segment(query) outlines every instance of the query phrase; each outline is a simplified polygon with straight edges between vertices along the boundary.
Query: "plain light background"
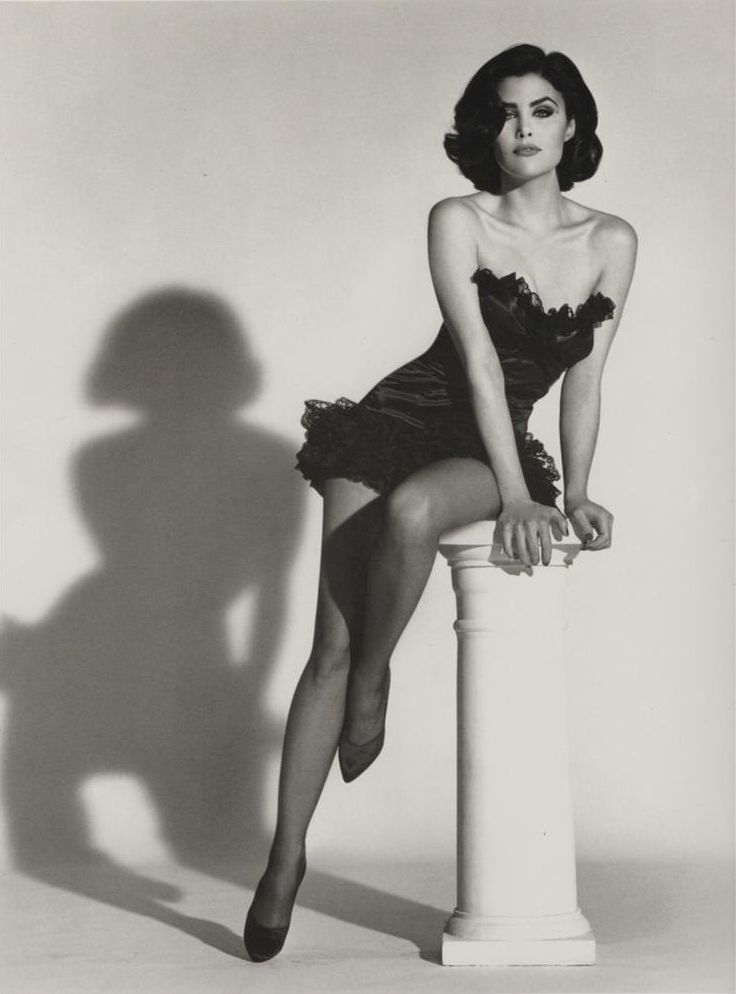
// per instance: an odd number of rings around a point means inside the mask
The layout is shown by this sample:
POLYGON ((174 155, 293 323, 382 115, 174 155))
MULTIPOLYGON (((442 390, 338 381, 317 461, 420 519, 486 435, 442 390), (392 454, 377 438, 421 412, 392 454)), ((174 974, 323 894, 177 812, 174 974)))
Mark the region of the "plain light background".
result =
MULTIPOLYGON (((726 1, 489 3, 3 4, 0 58, 4 496, 3 845, 6 863, 73 858, 95 846, 124 862, 199 858, 216 834, 229 856, 264 857, 273 817, 280 737, 291 693, 311 644, 322 502, 293 469, 304 398, 360 398, 379 377, 425 349, 441 324, 426 265, 426 212, 441 197, 472 192, 440 147, 456 101, 477 66, 508 45, 527 40, 572 56, 597 99, 604 156, 598 175, 567 195, 632 222, 641 239, 637 273, 605 376, 603 417, 590 493, 616 514, 613 549, 581 558, 568 576, 570 723, 579 856, 586 858, 725 858, 732 853, 732 389, 733 283, 732 8, 726 1), (146 426, 140 411, 92 403, 86 385, 112 319, 142 296, 169 287, 214 296, 237 320, 254 376, 250 399, 231 424, 192 417, 146 426)), ((333 769, 309 836, 313 853, 413 859, 447 858, 454 848, 454 607, 448 568, 439 557, 424 598, 395 655, 386 750, 371 772, 347 788, 333 769)), ((555 390, 534 415, 531 428, 558 457, 555 390)))

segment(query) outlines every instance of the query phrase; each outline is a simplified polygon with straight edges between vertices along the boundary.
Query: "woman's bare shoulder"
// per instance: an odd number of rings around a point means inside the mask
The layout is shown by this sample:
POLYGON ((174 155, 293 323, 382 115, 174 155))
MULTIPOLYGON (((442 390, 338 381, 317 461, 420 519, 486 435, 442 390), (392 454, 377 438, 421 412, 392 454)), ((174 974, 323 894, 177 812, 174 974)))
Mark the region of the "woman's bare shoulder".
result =
POLYGON ((447 217, 465 218, 469 219, 477 216, 477 208, 475 204, 475 199, 476 195, 461 195, 444 198, 433 205, 430 210, 430 218, 447 217))
POLYGON ((601 271, 626 274, 627 285, 631 281, 636 260, 638 245, 638 238, 635 230, 631 224, 617 215, 607 214, 601 221, 596 235, 595 250, 601 264, 601 271))
POLYGON ((634 227, 627 221, 618 215, 585 207, 591 228, 588 247, 599 274, 597 288, 614 299, 622 307, 630 286, 636 262, 638 239, 634 227))
POLYGON ((623 218, 617 215, 590 207, 565 198, 570 206, 578 213, 579 219, 590 225, 592 240, 601 251, 609 250, 619 251, 629 248, 635 250, 637 242, 637 235, 633 226, 623 218))
POLYGON ((627 221, 618 215, 589 207, 565 198, 568 209, 571 213, 572 223, 584 231, 584 242, 597 271, 604 273, 612 269, 633 271, 637 252, 638 240, 634 227, 627 221))

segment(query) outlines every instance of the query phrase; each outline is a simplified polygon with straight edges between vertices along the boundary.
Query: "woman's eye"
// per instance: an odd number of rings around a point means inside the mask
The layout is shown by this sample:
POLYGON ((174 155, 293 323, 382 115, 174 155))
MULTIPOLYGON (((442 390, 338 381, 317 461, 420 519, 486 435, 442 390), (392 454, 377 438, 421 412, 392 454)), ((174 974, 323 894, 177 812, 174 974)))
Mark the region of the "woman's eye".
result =
MULTIPOLYGON (((539 107, 534 112, 534 116, 545 118, 551 116, 553 112, 550 108, 544 107, 539 107)), ((516 111, 512 109, 508 108, 504 110, 504 119, 509 120, 516 116, 516 111)))

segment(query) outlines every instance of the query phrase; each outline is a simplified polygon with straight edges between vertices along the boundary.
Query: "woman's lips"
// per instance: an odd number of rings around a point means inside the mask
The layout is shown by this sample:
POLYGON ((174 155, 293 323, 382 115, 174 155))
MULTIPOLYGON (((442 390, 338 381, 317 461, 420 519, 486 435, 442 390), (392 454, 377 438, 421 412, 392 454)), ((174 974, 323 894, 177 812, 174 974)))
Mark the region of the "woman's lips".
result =
POLYGON ((527 147, 514 150, 514 154, 525 156, 530 156, 536 154, 541 150, 536 147, 527 147))

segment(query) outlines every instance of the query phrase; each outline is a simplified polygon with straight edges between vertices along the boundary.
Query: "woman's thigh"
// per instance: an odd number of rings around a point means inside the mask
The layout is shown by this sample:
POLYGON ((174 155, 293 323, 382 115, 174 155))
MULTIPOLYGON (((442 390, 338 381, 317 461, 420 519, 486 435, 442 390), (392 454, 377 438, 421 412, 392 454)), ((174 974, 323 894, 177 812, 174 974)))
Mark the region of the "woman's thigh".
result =
POLYGON ((415 528, 420 532, 438 536, 442 531, 478 520, 496 519, 501 509, 501 501, 494 474, 488 465, 473 457, 454 457, 431 463, 410 475, 388 495, 386 513, 407 528, 415 528))
POLYGON ((321 559, 312 656, 328 665, 349 660, 350 650, 360 643, 360 625, 364 616, 368 561, 381 525, 387 513, 403 527, 417 528, 424 538, 436 538, 444 530, 474 521, 495 518, 502 504, 491 468, 475 458, 457 457, 434 462, 413 473, 383 498, 364 485, 340 478, 327 480, 324 487, 321 559))
POLYGON ((382 498, 373 490, 361 484, 339 478, 325 481, 324 489, 321 555, 317 604, 312 655, 323 659, 339 661, 342 655, 349 657, 350 647, 358 644, 360 623, 364 601, 368 558, 380 524, 382 498))

